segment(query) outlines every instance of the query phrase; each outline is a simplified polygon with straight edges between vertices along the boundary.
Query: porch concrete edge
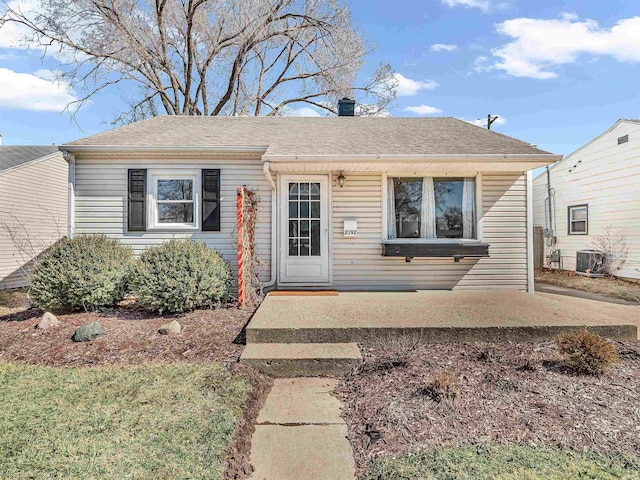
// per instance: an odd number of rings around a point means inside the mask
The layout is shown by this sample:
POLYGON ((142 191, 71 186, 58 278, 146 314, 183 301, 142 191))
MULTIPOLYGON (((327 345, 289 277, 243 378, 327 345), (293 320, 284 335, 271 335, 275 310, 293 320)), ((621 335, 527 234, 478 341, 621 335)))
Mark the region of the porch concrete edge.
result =
POLYGON ((247 342, 252 343, 332 343, 365 342, 384 338, 411 335, 419 336, 425 343, 472 342, 502 342, 506 341, 521 342, 532 342, 548 340, 563 332, 584 329, 615 340, 636 340, 638 336, 637 326, 630 324, 602 325, 586 325, 572 324, 570 325, 522 326, 455 327, 360 327, 290 328, 246 327, 247 342))

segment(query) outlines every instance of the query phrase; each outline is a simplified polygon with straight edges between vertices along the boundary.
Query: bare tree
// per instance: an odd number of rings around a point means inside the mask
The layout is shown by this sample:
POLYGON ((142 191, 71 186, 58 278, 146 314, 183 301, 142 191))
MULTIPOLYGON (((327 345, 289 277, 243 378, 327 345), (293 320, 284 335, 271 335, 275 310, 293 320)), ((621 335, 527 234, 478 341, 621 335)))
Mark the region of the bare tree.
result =
POLYGON ((47 50, 56 49, 60 57, 68 59, 61 69, 61 79, 81 92, 81 98, 69 107, 78 107, 111 85, 122 85, 128 93, 129 109, 117 118, 114 123, 123 123, 163 113, 171 115, 281 115, 295 104, 308 104, 326 112, 335 112, 337 98, 354 95, 362 106, 361 114, 376 115, 395 98, 396 83, 390 65, 380 65, 369 81, 358 84, 357 76, 371 48, 353 26, 349 10, 338 0, 41 0, 38 10, 26 11, 11 7, 7 0, 1 0, 5 6, 0 18, 0 27, 6 23, 19 24, 28 32, 22 42, 47 50))
POLYGON ((608 225, 602 234, 595 237, 593 241, 593 247, 606 253, 605 264, 606 273, 610 275, 615 275, 626 263, 629 251, 626 242, 626 235, 623 229, 608 225))

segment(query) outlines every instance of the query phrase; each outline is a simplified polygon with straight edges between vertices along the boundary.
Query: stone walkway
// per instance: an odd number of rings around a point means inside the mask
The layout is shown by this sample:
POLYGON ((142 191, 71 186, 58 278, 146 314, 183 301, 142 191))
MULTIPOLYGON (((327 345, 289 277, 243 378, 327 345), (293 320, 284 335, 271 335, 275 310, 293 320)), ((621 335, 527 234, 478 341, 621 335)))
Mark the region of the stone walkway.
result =
POLYGON ((347 438, 347 426, 340 416, 341 406, 339 401, 329 393, 336 387, 336 380, 325 378, 288 378, 275 380, 274 385, 258 417, 255 432, 252 438, 251 455, 251 462, 255 470, 251 480, 353 480, 355 476, 355 468, 351 447, 347 438))

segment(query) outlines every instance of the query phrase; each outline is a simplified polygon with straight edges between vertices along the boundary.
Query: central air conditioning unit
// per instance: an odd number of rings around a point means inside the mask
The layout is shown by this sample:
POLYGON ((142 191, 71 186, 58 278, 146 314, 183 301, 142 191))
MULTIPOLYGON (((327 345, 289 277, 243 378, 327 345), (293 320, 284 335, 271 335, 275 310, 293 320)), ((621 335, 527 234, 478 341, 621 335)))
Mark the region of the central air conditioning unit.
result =
POLYGON ((594 277, 602 277, 607 275, 606 253, 602 251, 590 249, 576 251, 576 273, 587 276, 594 277))

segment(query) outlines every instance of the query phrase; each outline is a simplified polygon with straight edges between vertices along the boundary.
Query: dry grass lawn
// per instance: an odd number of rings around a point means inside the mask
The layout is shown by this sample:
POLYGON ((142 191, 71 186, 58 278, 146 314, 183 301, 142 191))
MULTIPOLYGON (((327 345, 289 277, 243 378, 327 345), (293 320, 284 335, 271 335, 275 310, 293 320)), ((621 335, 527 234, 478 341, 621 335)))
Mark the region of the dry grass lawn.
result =
POLYGON ((47 478, 102 479, 223 479, 225 458, 251 388, 250 381, 234 376, 224 365, 177 365, 157 367, 99 368, 62 368, 27 366, 0 363, 0 479, 43 479, 47 478))
POLYGON ((544 269, 535 271, 535 281, 541 283, 579 290, 598 294, 609 297, 640 303, 640 283, 613 277, 593 278, 575 274, 575 272, 544 269))

